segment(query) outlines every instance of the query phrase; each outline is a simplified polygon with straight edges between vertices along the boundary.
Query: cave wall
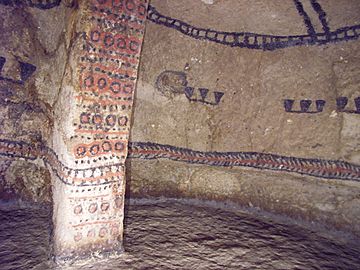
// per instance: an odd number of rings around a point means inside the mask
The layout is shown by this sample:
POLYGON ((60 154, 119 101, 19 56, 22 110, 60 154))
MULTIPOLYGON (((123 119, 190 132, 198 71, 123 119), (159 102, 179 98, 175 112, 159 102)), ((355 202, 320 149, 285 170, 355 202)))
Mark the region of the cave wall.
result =
POLYGON ((130 196, 165 196, 234 201, 244 206, 255 207, 296 217, 320 221, 359 232, 359 187, 360 173, 359 138, 360 110, 359 65, 360 7, 357 1, 249 1, 245 0, 207 1, 192 1, 152 0, 149 11, 135 104, 134 122, 131 135, 132 146, 130 150, 128 191, 130 196))
POLYGON ((65 70, 67 57, 71 39, 69 28, 74 10, 69 0, 60 5, 55 1, 44 4, 37 5, 37 1, 28 1, 27 3, 19 1, 0 1, 0 21, 2 36, 0 50, 0 126, 0 141, 1 145, 0 166, 0 193, 2 199, 10 199, 16 197, 20 197, 25 200, 33 200, 41 202, 51 202, 51 175, 49 170, 41 160, 36 158, 33 151, 38 145, 47 145, 52 148, 52 135, 54 123, 54 109, 59 99, 61 83, 65 70), (21 148, 24 155, 31 157, 21 160, 15 158, 23 156, 10 150, 16 148, 21 148))
MULTIPOLYGON (((128 31, 124 24, 127 18, 139 25, 128 34, 142 38, 145 8, 137 9, 136 13, 111 15, 120 9, 121 1, 95 1, 102 15, 96 19, 83 1, 0 1, 2 38, 0 52, 0 192, 2 200, 20 196, 22 199, 49 202, 55 197, 55 218, 64 216, 76 225, 87 219, 79 217, 86 211, 99 210, 99 215, 90 214, 90 219, 104 218, 102 210, 122 206, 124 167, 110 167, 125 160, 129 123, 133 123, 127 168, 127 192, 130 197, 166 196, 229 201, 295 217, 318 221, 359 233, 360 172, 359 135, 359 67, 360 7, 357 0, 327 1, 233 0, 193 1, 153 0, 149 8, 133 116, 131 116, 132 92, 128 89, 115 95, 120 104, 110 104, 112 73, 121 73, 122 68, 130 70, 129 77, 136 78, 140 47, 134 51, 121 48, 124 44, 112 35, 128 31), (119 187, 100 190, 95 179, 108 164, 107 177, 114 173, 122 179, 119 187), (77 193, 88 196, 111 196, 109 201, 83 200, 77 193), (123 154, 105 153, 109 148, 120 148, 123 154), (95 54, 101 51, 113 55, 102 58, 95 54), (90 177, 94 186, 89 188, 85 179, 90 177), (76 177, 79 185, 68 185, 76 177), (114 132, 125 132, 121 139, 114 132), (70 176, 60 178, 59 171, 70 176), (126 144, 116 144, 118 139, 126 144), (132 60, 120 60, 121 56, 132 60), (88 127, 92 132, 83 132, 88 127), (120 188, 121 196, 116 197, 120 188)), ((84 243, 95 234, 85 227, 69 234, 70 242, 84 243)), ((111 234, 112 229, 98 226, 95 235, 111 234)), ((127 1, 128 7, 131 11, 133 1, 127 1)), ((109 184, 104 176, 102 184, 109 184)))

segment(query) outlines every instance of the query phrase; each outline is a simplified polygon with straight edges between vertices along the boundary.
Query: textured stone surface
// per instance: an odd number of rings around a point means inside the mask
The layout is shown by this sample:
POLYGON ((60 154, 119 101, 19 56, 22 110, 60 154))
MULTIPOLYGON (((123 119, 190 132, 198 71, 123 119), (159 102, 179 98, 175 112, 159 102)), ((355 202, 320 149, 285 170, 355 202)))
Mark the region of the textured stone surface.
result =
POLYGON ((123 215, 125 163, 133 100, 147 8, 147 0, 107 1, 87 1, 53 0, 45 1, 0 1, 4 47, 0 50, 1 120, 0 155, 6 158, 1 161, 0 174, 1 194, 12 191, 35 201, 49 200, 51 186, 53 197, 53 249, 56 260, 61 261, 83 257, 122 253, 123 215))
MULTIPOLYGON (((66 36, 68 32, 67 26, 72 23, 70 19, 72 9, 63 4, 51 10, 47 10, 36 8, 31 8, 25 5, 14 5, 10 0, 9 5, 0 5, 0 26, 2 34, 0 50, 0 57, 6 60, 1 70, 0 91, 0 140, 26 141, 36 146, 43 143, 50 143, 54 118, 53 107, 59 94, 60 84, 64 71, 67 47, 66 36)), ((13 162, 3 147, 1 153, 6 155, 1 160, 1 181, 7 196, 13 197, 15 191, 24 199, 32 199, 36 201, 51 201, 49 175, 48 169, 42 161, 31 163, 23 161, 13 162)))
POLYGON ((37 202, 46 202, 48 203, 52 201, 51 194, 51 177, 49 171, 41 166, 29 162, 23 161, 14 161, 7 169, 5 173, 5 178, 7 179, 7 183, 6 190, 13 191, 24 196, 24 198, 37 202))
MULTIPOLYGON (((201 151, 235 152, 245 151, 311 159, 343 160, 359 164, 359 114, 339 111, 335 99, 342 97, 348 97, 347 111, 355 110, 354 98, 359 97, 359 40, 318 46, 303 46, 267 51, 227 46, 206 40, 198 40, 171 27, 167 27, 155 18, 148 22, 142 57, 131 140, 135 142, 152 142, 201 151), (322 112, 310 114, 285 112, 284 99, 295 100, 292 110, 300 111, 300 100, 313 100, 309 110, 316 112, 315 100, 322 100, 326 102, 322 112), (217 106, 189 100, 184 90, 182 75, 188 85, 194 88, 192 99, 202 100, 198 88, 206 88, 210 91, 204 101, 214 102, 213 91, 225 93, 217 106), (176 71, 171 73, 164 79, 161 75, 166 71, 176 71), (171 78, 177 74, 178 80, 171 78), (161 80, 160 87, 158 81, 160 75, 161 80), (179 88, 184 91, 181 96, 179 88)), ((129 161, 131 182, 128 187, 130 196, 161 196, 190 197, 220 200, 231 200, 246 205, 345 227, 354 231, 359 231, 357 200, 360 192, 358 181, 337 181, 266 170, 209 167, 205 165, 192 165, 161 159, 154 161, 138 159, 129 161)), ((210 5, 202 1, 154 1, 150 3, 159 13, 185 22, 195 27, 228 32, 251 32, 270 35, 307 35, 310 31, 292 1, 256 1, 215 1, 210 5)), ((346 26, 352 26, 359 23, 358 3, 350 1, 318 1, 326 13, 326 19, 331 31, 346 26)), ((301 1, 316 33, 324 33, 324 26, 309 1, 301 1)), ((149 153, 145 148, 143 158, 149 153)))
MULTIPOLYGON (((163 196, 235 201, 240 204, 334 225, 359 232, 359 196, 360 192, 359 113, 353 101, 360 95, 359 85, 360 45, 359 6, 356 0, 326 1, 312 1, 321 5, 325 15, 306 1, 254 0, 195 1, 153 0, 142 54, 131 141, 145 143, 145 148, 134 154, 127 171, 130 178, 128 186, 130 196, 163 196), (235 158, 229 154, 226 168, 211 166, 220 161, 206 152, 255 152, 255 157, 248 161, 244 155, 239 167, 231 165, 235 158), (180 151, 170 147, 166 153, 154 150, 158 147, 144 142, 149 142, 187 148, 180 151), (189 164, 161 159, 168 154, 173 158, 204 165, 189 164), (313 100, 307 114, 300 106, 300 101, 313 100), (341 109, 336 100, 346 96, 348 103, 341 109), (288 113, 284 106, 284 100, 295 100, 288 113), (270 153, 292 158, 288 159, 265 156, 261 153, 270 153), (325 106, 317 109, 315 101, 326 102, 325 106), (191 156, 186 149, 198 150, 197 156, 191 156), (160 20, 156 12, 173 18, 160 20), (148 160, 153 154, 158 160, 148 160)), ((103 239, 110 229, 99 225, 95 232, 79 223, 86 221, 90 210, 90 220, 105 218, 102 212, 118 208, 105 217, 116 217, 118 228, 122 229, 120 210, 123 206, 123 185, 101 188, 97 186, 87 187, 99 179, 112 182, 124 168, 110 166, 124 161, 127 151, 118 145, 123 153, 97 153, 97 145, 115 148, 115 140, 127 140, 132 100, 114 100, 107 92, 112 90, 103 84, 114 74, 126 68, 128 77, 136 77, 137 54, 117 48, 125 45, 118 38, 113 45, 111 35, 122 31, 141 38, 143 29, 124 29, 124 22, 136 22, 137 16, 124 17, 111 15, 110 1, 94 1, 106 6, 92 22, 92 12, 84 7, 88 1, 51 1, 41 4, 34 0, 25 2, 11 1, 0 5, 0 22, 2 33, 0 53, 1 76, 0 85, 0 190, 2 198, 10 198, 9 192, 20 192, 22 198, 44 201, 50 200, 49 173, 54 180, 52 184, 56 204, 54 213, 58 243, 66 243, 56 247, 58 254, 68 248, 65 256, 70 254, 76 242, 85 247, 94 235, 103 239), (117 124, 124 128, 125 134, 109 134, 114 131, 102 124, 99 114, 116 115, 117 124), (111 199, 95 199, 90 196, 109 196, 111 199), (94 31, 95 20, 102 31, 94 31), (67 228, 65 235, 57 228, 67 228), (100 60, 99 54, 107 54, 100 60), (117 118, 126 115, 129 119, 117 118)), ((89 244, 89 250, 98 251, 103 247, 89 244)), ((106 118, 111 127, 115 118, 106 118)), ((127 1, 129 9, 133 9, 132 1, 127 1)))
POLYGON ((123 208, 125 181, 125 164, 134 90, 136 85, 138 63, 142 44, 147 6, 147 0, 117 2, 92 0, 80 2, 69 56, 61 86, 61 94, 54 109, 56 116, 52 140, 55 153, 63 164, 57 168, 52 164, 54 180, 54 195, 55 253, 59 259, 116 254, 122 252, 123 226, 123 208))
POLYGON ((360 230, 360 225, 358 221, 359 207, 359 185, 353 184, 345 185, 333 180, 320 180, 313 177, 302 177, 289 174, 282 174, 266 171, 214 168, 210 167, 193 165, 162 160, 154 161, 131 160, 131 173, 127 180, 127 188, 130 197, 160 197, 191 198, 234 202, 247 207, 254 207, 264 210, 310 221, 315 221, 359 234, 360 230))

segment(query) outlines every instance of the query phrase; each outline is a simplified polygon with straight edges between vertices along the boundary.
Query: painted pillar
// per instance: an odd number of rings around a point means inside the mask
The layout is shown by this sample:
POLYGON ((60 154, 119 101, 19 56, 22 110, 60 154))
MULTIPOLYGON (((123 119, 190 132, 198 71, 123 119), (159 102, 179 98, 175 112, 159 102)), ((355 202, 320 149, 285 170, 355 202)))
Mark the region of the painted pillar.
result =
POLYGON ((52 144, 55 151, 47 158, 48 163, 53 164, 54 232, 54 252, 56 260, 61 261, 68 259, 117 253, 122 251, 125 181, 125 164, 130 126, 130 122, 140 54, 143 40, 147 7, 147 0, 79 0, 79 12, 75 20, 71 47, 67 60, 67 66, 62 85, 61 93, 55 112, 55 124, 52 144))

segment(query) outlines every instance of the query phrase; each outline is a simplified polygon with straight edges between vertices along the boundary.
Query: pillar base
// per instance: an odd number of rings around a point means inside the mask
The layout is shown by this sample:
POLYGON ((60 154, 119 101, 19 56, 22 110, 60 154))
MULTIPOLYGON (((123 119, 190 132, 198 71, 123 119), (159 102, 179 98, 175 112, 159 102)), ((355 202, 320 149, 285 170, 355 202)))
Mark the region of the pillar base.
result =
POLYGON ((99 260, 112 258, 116 258, 122 256, 124 253, 124 249, 122 245, 120 246, 118 250, 114 250, 114 246, 108 249, 104 248, 102 245, 99 252, 99 249, 93 250, 89 249, 72 255, 61 255, 53 256, 53 260, 56 264, 61 265, 70 265, 76 263, 87 262, 93 260, 99 260))

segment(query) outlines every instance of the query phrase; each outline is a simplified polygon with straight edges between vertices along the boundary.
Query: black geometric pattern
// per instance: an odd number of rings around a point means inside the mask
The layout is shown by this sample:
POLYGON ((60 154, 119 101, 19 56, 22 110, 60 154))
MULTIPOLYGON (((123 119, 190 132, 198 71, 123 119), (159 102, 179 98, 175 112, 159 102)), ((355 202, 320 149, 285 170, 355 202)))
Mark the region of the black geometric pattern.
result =
POLYGON ((317 13, 322 26, 323 32, 317 33, 315 30, 310 18, 306 12, 300 0, 293 0, 296 8, 299 14, 302 18, 307 29, 307 34, 301 35, 292 35, 286 36, 261 34, 249 32, 233 32, 219 31, 212 29, 198 27, 172 17, 166 16, 157 11, 156 7, 149 5, 147 19, 156 24, 171 28, 185 35, 195 39, 218 43, 226 46, 271 51, 285 48, 298 46, 321 45, 346 41, 358 40, 360 36, 360 24, 349 26, 339 28, 331 31, 328 25, 325 11, 316 0, 311 0, 312 7, 317 13))

